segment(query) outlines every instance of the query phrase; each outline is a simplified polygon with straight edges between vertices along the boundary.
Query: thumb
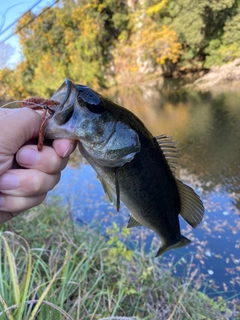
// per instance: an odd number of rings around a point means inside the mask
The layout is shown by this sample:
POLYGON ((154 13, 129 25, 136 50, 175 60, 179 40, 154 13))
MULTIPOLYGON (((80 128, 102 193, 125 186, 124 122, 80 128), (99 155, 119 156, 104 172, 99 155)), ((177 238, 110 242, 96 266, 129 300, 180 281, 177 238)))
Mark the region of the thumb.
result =
POLYGON ((10 155, 15 154, 21 146, 22 146, 28 141, 33 138, 37 137, 41 122, 41 115, 34 111, 28 108, 24 108, 20 109, 15 109, 11 112, 1 117, 0 118, 1 135, 0 136, 0 154, 10 155))

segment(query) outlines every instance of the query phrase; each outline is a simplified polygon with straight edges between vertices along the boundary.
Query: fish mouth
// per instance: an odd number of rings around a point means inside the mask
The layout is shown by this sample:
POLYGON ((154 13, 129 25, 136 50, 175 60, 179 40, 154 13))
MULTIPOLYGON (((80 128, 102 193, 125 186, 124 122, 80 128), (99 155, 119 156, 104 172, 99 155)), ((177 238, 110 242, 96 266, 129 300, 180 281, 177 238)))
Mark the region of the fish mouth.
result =
POLYGON ((66 123, 71 117, 73 113, 74 109, 74 104, 77 94, 77 90, 75 85, 67 78, 66 78, 63 83, 57 90, 51 98, 53 100, 60 102, 60 104, 54 114, 54 120, 56 124, 60 126, 66 123))

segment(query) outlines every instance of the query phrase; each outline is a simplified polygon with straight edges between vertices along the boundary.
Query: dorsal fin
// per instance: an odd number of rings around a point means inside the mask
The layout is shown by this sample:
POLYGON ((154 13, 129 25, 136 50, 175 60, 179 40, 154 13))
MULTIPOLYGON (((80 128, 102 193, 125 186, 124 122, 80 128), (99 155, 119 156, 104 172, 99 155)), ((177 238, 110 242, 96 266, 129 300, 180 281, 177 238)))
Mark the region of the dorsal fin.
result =
POLYGON ((180 149, 176 147, 177 143, 172 141, 172 137, 163 134, 155 137, 166 159, 173 174, 175 174, 178 167, 178 155, 180 151, 180 149))
POLYGON ((180 181, 180 180, 176 179, 177 184, 180 196, 181 204, 181 211, 180 213, 184 220, 189 223, 192 227, 196 228, 198 224, 202 222, 204 214, 204 207, 202 202, 198 195, 194 192, 194 190, 180 181))

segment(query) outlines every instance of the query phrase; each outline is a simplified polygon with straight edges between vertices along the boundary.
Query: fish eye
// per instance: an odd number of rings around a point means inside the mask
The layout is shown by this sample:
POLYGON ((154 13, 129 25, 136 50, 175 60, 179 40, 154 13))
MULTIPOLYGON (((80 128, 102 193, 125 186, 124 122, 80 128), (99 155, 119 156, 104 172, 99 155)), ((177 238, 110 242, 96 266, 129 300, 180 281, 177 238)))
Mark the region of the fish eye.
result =
POLYGON ((90 89, 87 86, 77 85, 78 95, 78 100, 83 100, 86 104, 86 106, 91 112, 96 113, 101 113, 105 110, 104 109, 102 105, 100 97, 96 94, 90 89))

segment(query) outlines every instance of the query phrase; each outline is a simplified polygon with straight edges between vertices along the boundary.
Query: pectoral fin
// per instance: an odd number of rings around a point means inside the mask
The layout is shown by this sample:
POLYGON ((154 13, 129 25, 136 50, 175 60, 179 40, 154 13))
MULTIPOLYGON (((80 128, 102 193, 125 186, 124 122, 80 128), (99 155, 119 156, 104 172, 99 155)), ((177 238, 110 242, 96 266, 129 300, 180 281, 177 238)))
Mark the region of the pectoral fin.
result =
POLYGON ((106 181, 107 180, 103 179, 100 175, 97 175, 98 180, 100 181, 104 190, 107 201, 109 201, 111 205, 116 205, 116 208, 118 212, 120 209, 120 191, 118 177, 117 172, 117 168, 115 168, 115 188, 116 186, 115 192, 114 192, 106 181))
POLYGON ((110 187, 106 181, 99 175, 97 175, 98 180, 101 182, 103 189, 105 193, 105 195, 107 199, 111 205, 115 205, 117 201, 116 200, 116 196, 115 194, 110 187))
POLYGON ((118 178, 117 172, 118 168, 115 168, 115 178, 116 194, 116 206, 118 212, 120 209, 120 190, 118 178))

